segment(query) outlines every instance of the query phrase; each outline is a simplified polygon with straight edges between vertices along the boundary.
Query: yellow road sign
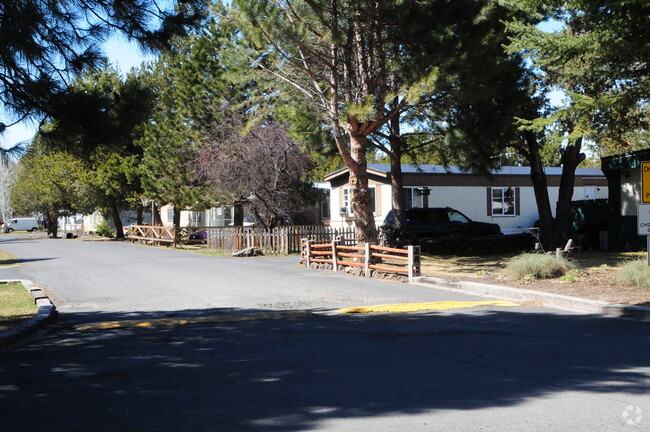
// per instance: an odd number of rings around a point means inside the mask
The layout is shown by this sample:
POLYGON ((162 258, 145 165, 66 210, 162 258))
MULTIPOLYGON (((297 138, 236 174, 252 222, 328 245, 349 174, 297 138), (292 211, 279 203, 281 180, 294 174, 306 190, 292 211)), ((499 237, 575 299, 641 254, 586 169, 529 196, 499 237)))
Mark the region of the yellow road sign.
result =
POLYGON ((650 203, 650 161, 646 161, 641 163, 641 178, 642 194, 641 199, 642 197, 642 203, 650 203))

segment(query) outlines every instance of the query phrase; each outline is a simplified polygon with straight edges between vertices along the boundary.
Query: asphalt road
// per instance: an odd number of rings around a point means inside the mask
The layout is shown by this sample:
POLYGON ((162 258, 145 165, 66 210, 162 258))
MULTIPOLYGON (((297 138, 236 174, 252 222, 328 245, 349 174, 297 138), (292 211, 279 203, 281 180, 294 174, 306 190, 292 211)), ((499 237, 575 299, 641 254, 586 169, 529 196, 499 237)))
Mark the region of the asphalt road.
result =
POLYGON ((430 313, 363 316, 316 315, 304 318, 147 328, 121 328, 109 330, 77 330, 79 324, 98 321, 213 313, 204 308, 226 309, 232 314, 263 310, 336 307, 406 301, 469 300, 452 293, 402 284, 387 283, 298 268, 296 258, 224 259, 118 243, 4 239, 0 247, 26 260, 20 269, 4 269, 48 286, 56 295, 63 312, 60 322, 31 340, 0 352, 0 431, 295 431, 312 430, 343 431, 650 431, 650 332, 647 324, 529 307, 511 308, 486 307, 430 313))
MULTIPOLYGON (((217 257, 164 248, 156 248, 124 242, 105 242, 70 240, 31 240, 3 234, 0 238, 0 248, 23 260, 22 267, 15 269, 0 269, 0 279, 13 278, 29 279, 49 289, 59 310, 64 313, 96 311, 109 312, 140 311, 167 311, 214 308, 233 308, 274 310, 323 308, 328 309, 362 304, 443 300, 450 298, 447 293, 399 283, 381 282, 323 271, 307 271, 300 266, 298 257, 267 257, 249 258, 217 257)), ((469 296, 456 296, 457 299, 477 299, 469 296)))

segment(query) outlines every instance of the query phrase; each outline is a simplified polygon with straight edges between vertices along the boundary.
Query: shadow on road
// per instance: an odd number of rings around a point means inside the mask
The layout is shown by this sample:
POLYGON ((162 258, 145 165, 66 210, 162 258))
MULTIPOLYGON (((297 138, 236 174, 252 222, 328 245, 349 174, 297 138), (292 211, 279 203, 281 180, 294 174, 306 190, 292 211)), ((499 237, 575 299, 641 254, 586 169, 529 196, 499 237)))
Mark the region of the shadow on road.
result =
MULTIPOLYGON (((28 345, 2 353, 0 381, 0 431, 48 429, 72 431, 93 430, 289 431, 314 429, 321 421, 370 418, 386 415, 410 415, 433 410, 469 410, 519 405, 532 398, 568 391, 647 393, 649 377, 638 369, 650 367, 650 334, 648 324, 586 316, 499 310, 471 312, 370 316, 317 316, 310 318, 148 328, 127 328, 99 331, 76 331, 73 325, 90 322, 206 314, 202 311, 150 313, 68 315, 50 332, 28 345)), ((212 310, 211 312, 242 313, 253 311, 235 310, 212 310)))
POLYGON ((27 259, 14 259, 0 260, 0 266, 9 265, 13 265, 23 263, 40 261, 44 261, 56 259, 58 258, 29 258, 27 259))

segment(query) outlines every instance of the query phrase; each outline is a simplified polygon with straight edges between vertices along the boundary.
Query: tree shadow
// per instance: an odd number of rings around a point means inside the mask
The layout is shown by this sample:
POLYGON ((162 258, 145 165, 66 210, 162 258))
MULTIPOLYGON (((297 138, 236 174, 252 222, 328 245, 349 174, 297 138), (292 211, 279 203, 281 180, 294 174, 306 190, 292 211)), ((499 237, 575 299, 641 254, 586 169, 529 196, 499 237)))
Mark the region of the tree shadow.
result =
MULTIPOLYGON (((243 314, 260 310, 217 309, 187 311, 68 314, 50 332, 31 344, 2 353, 0 384, 0 430, 11 431, 44 428, 70 431, 95 430, 287 431, 315 429, 322 422, 365 420, 394 415, 401 418, 426 413, 523 406, 532 399, 564 392, 647 394, 650 359, 650 334, 646 323, 561 313, 502 310, 367 316, 316 316, 305 318, 86 331, 76 330, 78 324, 101 321, 142 320, 171 317, 243 314)), ((596 417, 594 425, 606 424, 596 417)))
POLYGON ((43 261, 56 259, 58 258, 26 258, 20 259, 16 258, 14 259, 10 259, 0 260, 0 266, 4 266, 13 265, 30 262, 43 261))

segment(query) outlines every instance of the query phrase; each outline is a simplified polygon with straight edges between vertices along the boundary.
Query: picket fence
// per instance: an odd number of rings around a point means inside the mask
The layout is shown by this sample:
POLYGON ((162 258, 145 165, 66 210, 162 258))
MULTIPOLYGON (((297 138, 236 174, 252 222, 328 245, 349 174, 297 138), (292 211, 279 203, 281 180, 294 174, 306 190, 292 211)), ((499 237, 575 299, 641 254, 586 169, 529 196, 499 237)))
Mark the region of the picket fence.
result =
POLYGON ((265 254, 288 254, 301 252, 301 239, 306 239, 318 241, 330 241, 340 239, 355 239, 355 227, 335 228, 327 226, 297 225, 295 226, 283 226, 270 229, 254 227, 224 227, 207 229, 207 247, 211 250, 229 252, 235 252, 250 247, 257 247, 265 254))

